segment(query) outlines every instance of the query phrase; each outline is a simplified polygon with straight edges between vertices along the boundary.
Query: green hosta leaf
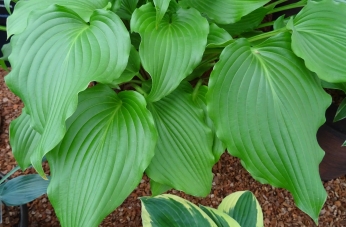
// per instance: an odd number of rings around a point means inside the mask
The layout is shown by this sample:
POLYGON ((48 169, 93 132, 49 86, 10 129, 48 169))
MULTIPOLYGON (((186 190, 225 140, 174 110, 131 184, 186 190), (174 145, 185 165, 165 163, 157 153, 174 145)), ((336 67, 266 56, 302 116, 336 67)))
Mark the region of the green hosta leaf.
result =
POLYGON ((240 19, 242 20, 235 23, 228 24, 224 25, 220 25, 220 27, 226 30, 229 34, 234 35, 238 35, 244 32, 252 31, 254 29, 261 23, 263 19, 270 10, 271 9, 263 8, 265 7, 261 7, 246 15, 240 19))
POLYGON ((202 13, 206 13, 209 18, 213 19, 216 23, 223 24, 227 24, 234 23, 240 20, 244 16, 248 14, 262 6, 271 0, 246 0, 248 1, 240 0, 184 0, 185 4, 195 8, 202 13))
MULTIPOLYGON (((12 15, 8 17, 7 22, 7 36, 9 37, 14 34, 18 34, 24 31, 28 24, 29 20, 29 16, 31 13, 46 9, 46 8, 55 4, 62 5, 60 6, 65 6, 72 10, 82 18, 85 22, 89 21, 90 17, 96 9, 102 9, 107 6, 109 0, 76 0, 72 1, 60 0, 32 0, 28 1, 20 1, 16 4, 15 9, 12 15)), ((34 18, 31 23, 35 22, 34 18)))
MULTIPOLYGON (((231 217, 225 213, 221 211, 211 208, 200 205, 200 209, 210 217, 218 227, 241 227, 238 222, 231 217)), ((247 216, 247 215, 248 214, 244 215, 247 216)))
POLYGON ((156 29, 156 10, 152 4, 148 3, 135 11, 131 20, 131 30, 137 32, 141 35, 142 41, 139 50, 141 61, 143 66, 152 78, 152 88, 150 93, 146 99, 152 102, 159 100, 170 93, 177 88, 181 81, 191 73, 201 60, 206 45, 209 28, 207 20, 201 16, 199 12, 193 8, 189 9, 178 9, 175 15, 165 15, 156 29))
POLYGON ((152 197, 144 197, 140 198, 142 206, 142 221, 143 227, 161 227, 165 226, 174 227, 200 226, 207 227, 217 227, 213 220, 198 207, 192 203, 177 196, 165 194, 151 198, 152 197))
POLYGON ((119 17, 110 11, 96 10, 90 19, 89 23, 84 22, 77 14, 62 7, 54 5, 46 9, 32 14, 33 23, 29 24, 25 31, 18 36, 14 36, 11 42, 13 49, 9 58, 12 66, 12 71, 5 79, 11 90, 22 99, 31 118, 31 124, 36 131, 42 135, 40 140, 31 157, 31 161, 36 170, 43 175, 41 164, 42 157, 59 143, 65 132, 65 121, 75 110, 77 103, 77 94, 88 86, 90 81, 97 81, 103 83, 110 83, 119 77, 124 70, 126 66, 130 50, 130 41, 128 32, 119 17))
POLYGON ((241 226, 252 227, 264 227, 263 220, 263 215, 262 210, 255 196, 249 191, 239 191, 225 197, 217 209, 226 213, 231 217, 235 219, 241 226))
POLYGON ((156 26, 157 28, 159 24, 166 12, 169 6, 171 0, 153 0, 154 4, 155 4, 156 12, 156 26))
POLYGON ((31 175, 19 176, 8 181, 3 184, 2 192, 0 194, 0 201, 4 202, 7 206, 17 206, 28 203, 42 195, 46 194, 49 181, 43 179, 37 174, 29 174, 31 175))
POLYGON ((321 83, 324 88, 335 89, 343 91, 346 93, 346 83, 330 83, 325 81, 321 81, 321 83))
POLYGON ((135 10, 137 6, 138 0, 121 0, 121 4, 119 9, 116 12, 122 19, 129 20, 131 19, 132 14, 135 10))
POLYGON ((346 64, 344 64, 346 55, 346 41, 345 37, 346 31, 346 24, 344 19, 346 15, 346 3, 339 3, 332 0, 325 0, 317 2, 309 0, 307 4, 296 17, 287 24, 287 27, 292 30, 292 48, 295 54, 304 59, 306 65, 311 71, 315 72, 322 79, 329 82, 336 83, 346 82, 346 64))
POLYGON ((207 109, 206 95, 208 90, 208 86, 201 86, 194 95, 193 98, 194 103, 201 109, 203 110, 205 117, 205 121, 208 126, 212 131, 214 137, 213 140, 213 145, 212 149, 214 154, 215 160, 216 163, 219 160, 221 155, 225 152, 226 147, 216 135, 215 130, 214 124, 210 118, 208 114, 207 109))
POLYGON ((341 103, 338 108, 334 119, 334 122, 341 120, 345 118, 346 118, 346 97, 341 103))
POLYGON ((154 181, 155 180, 150 179, 150 189, 151 187, 152 196, 156 196, 161 194, 173 188, 170 186, 164 185, 154 181))
POLYGON ((207 99, 209 116, 213 120, 218 137, 226 143, 229 152, 233 155, 242 159, 243 166, 261 183, 269 183, 274 186, 288 189, 292 194, 298 207, 309 215, 316 221, 326 198, 326 193, 321 182, 318 170, 318 166, 325 154, 316 141, 316 133, 318 128, 325 121, 324 112, 331 102, 330 97, 321 88, 320 83, 305 66, 303 62, 291 51, 289 33, 273 37, 254 47, 244 39, 238 40, 224 49, 211 75, 207 99))
POLYGON ((208 36, 207 43, 207 47, 215 47, 215 46, 223 44, 230 40, 232 40, 232 36, 227 32, 223 29, 219 27, 215 24, 210 24, 210 30, 208 36))
POLYGON ((21 116, 16 119, 10 123, 10 142, 13 154, 18 164, 21 168, 23 170, 30 166, 31 163, 30 158, 38 144, 41 137, 41 135, 34 130, 30 125, 30 116, 27 114, 25 109, 23 109, 21 116))
POLYGON ((281 16, 275 20, 274 24, 273 25, 274 30, 276 30, 286 27, 287 22, 285 20, 285 15, 283 15, 281 16))
POLYGON ((151 114, 146 108, 146 101, 139 93, 132 91, 125 91, 118 94, 105 85, 99 85, 80 93, 78 108, 72 117, 67 120, 67 130, 66 135, 59 145, 46 155, 51 169, 52 179, 48 189, 48 195, 62 226, 71 226, 78 227, 97 226, 103 219, 107 215, 120 205, 139 183, 145 170, 153 156, 157 135, 151 114))
POLYGON ((190 94, 186 93, 182 88, 179 88, 168 96, 157 102, 148 104, 148 109, 152 112, 158 132, 158 141, 155 152, 155 155, 146 172, 149 177, 158 183, 163 184, 196 196, 206 196, 210 192, 212 180, 212 167, 215 162, 212 150, 212 144, 213 138, 210 130, 204 122, 203 112, 193 102, 190 94))
POLYGON ((140 59, 139 54, 133 45, 131 48, 130 54, 127 65, 124 71, 119 78, 118 78, 111 83, 115 85, 122 83, 130 81, 134 76, 138 74, 140 67, 140 59))
POLYGON ((11 0, 4 0, 3 2, 6 9, 9 14, 11 14, 10 5, 11 0))

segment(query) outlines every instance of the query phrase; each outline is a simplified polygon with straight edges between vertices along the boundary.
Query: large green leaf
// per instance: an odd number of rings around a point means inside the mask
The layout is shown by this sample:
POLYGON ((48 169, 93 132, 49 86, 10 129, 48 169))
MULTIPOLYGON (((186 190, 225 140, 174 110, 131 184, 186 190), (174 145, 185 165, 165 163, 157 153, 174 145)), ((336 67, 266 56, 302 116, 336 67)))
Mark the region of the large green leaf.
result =
POLYGON ((10 142, 13 154, 19 166, 24 170, 31 165, 30 158, 38 144, 39 140, 41 139, 41 135, 33 129, 30 125, 30 116, 26 112, 25 108, 24 108, 20 117, 19 117, 10 123, 10 142))
POLYGON ((255 196, 249 191, 239 191, 234 193, 233 193, 224 198, 220 205, 219 204, 218 210, 222 211, 226 213, 231 217, 235 219, 241 226, 252 227, 263 227, 263 215, 262 210, 255 196))
POLYGON ((169 6, 171 0, 153 0, 154 4, 155 4, 156 12, 156 26, 157 28, 159 24, 166 12, 169 6))
POLYGON ((207 20, 201 16, 199 12, 193 8, 189 9, 178 9, 176 13, 172 15, 165 15, 156 29, 156 10, 152 4, 148 3, 135 11, 131 20, 131 30, 140 33, 142 39, 139 50, 141 61, 143 66, 152 78, 152 89, 146 100, 153 101, 157 101, 170 93, 177 88, 181 81, 192 72, 201 60, 207 41, 207 37, 209 30, 209 26, 207 20))
MULTIPOLYGON (((83 20, 87 22, 92 14, 97 9, 101 9, 107 6, 109 0, 76 0, 72 1, 60 0, 31 0, 29 1, 20 1, 16 4, 15 9, 12 15, 8 17, 7 22, 7 33, 8 37, 14 34, 18 34, 24 31, 28 24, 29 20, 29 15, 40 10, 44 10, 48 7, 52 5, 56 4, 67 7, 72 10, 80 16, 83 20)), ((35 22, 32 19, 31 22, 35 22)))
POLYGON ((212 143, 213 139, 211 131, 204 122, 203 112, 193 103, 191 95, 185 92, 182 88, 179 88, 168 96, 157 102, 151 103, 147 106, 153 115, 158 132, 158 141, 155 152, 155 155, 146 172, 148 176, 158 183, 169 186, 195 196, 205 196, 209 194, 213 178, 211 169, 215 161, 212 150, 212 143))
POLYGON ((67 120, 67 130, 66 135, 59 145, 46 155, 51 169, 52 179, 48 189, 48 195, 62 226, 71 226, 78 227, 97 226, 103 219, 107 215, 123 202, 139 183, 145 170, 153 156, 157 135, 152 116, 146 108, 146 101, 139 93, 132 91, 125 91, 118 94, 105 85, 99 85, 80 93, 78 108, 72 117, 67 120))
POLYGON ((288 189, 292 194, 298 207, 309 215, 317 222, 318 216, 327 196, 319 176, 318 167, 323 157, 324 153, 317 143, 316 134, 318 127, 322 125, 325 120, 324 113, 331 101, 330 97, 322 89, 319 80, 306 69, 304 62, 294 55, 290 48, 290 38, 288 32, 281 35, 275 36, 256 46, 252 46, 244 39, 240 39, 224 49, 220 57, 220 61, 216 64, 210 78, 209 90, 207 96, 208 112, 215 125, 216 131, 219 138, 226 143, 228 150, 231 154, 242 159, 242 164, 252 175, 256 179, 262 183, 269 183, 274 186, 288 189))
POLYGON ((254 29, 261 23, 263 19, 270 10, 270 9, 263 7, 261 7, 241 18, 241 20, 235 23, 220 25, 220 27, 226 30, 229 34, 234 35, 238 35, 244 32, 252 31, 254 29))
POLYGON ((162 195, 154 197, 144 197, 140 198, 142 205, 142 221, 143 227, 184 227, 190 226, 191 227, 199 226, 208 227, 217 227, 213 220, 198 207, 192 203, 177 196, 165 194, 166 195, 162 195))
POLYGON ((36 14, 32 14, 33 23, 29 24, 25 31, 18 36, 14 36, 11 42, 13 50, 9 58, 12 66, 12 72, 4 79, 11 90, 22 99, 31 118, 31 124, 36 131, 42 135, 40 140, 31 157, 31 161, 36 170, 42 175, 41 158, 59 143, 65 132, 65 121, 75 110, 77 103, 78 93, 86 88, 91 80, 109 84, 120 76, 126 66, 130 50, 130 41, 128 32, 119 17, 112 12, 103 10, 96 10, 90 19, 89 23, 84 22, 77 14, 62 7, 54 5, 36 14))
POLYGON ((183 0, 186 4, 197 9, 202 13, 206 13, 209 18, 213 19, 216 23, 223 24, 227 24, 234 23, 240 20, 244 16, 248 14, 262 6, 271 0, 246 0, 248 1, 240 0, 183 0))
POLYGON ((42 195, 46 194, 49 181, 43 179, 37 174, 28 174, 30 175, 19 176, 10 180, 6 182, 2 185, 2 189, 0 193, 0 201, 4 202, 7 206, 17 206, 28 203, 42 195))
POLYGON ((326 81, 335 83, 346 82, 346 66, 345 62, 346 54, 346 38, 345 40, 346 28, 345 18, 346 16, 346 3, 337 2, 333 0, 324 0, 320 1, 308 1, 307 5, 303 8, 297 16, 287 24, 287 27, 292 30, 292 48, 295 54, 304 59, 307 67, 318 75, 322 79, 326 81))

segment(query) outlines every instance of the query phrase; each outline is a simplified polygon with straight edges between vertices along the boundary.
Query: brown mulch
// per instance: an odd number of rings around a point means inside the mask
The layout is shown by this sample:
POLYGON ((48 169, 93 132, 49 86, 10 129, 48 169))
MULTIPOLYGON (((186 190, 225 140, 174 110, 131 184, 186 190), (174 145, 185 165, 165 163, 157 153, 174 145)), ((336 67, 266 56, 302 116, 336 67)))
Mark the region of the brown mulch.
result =
MULTIPOLYGON (((188 196, 181 192, 174 190, 169 192, 183 197, 195 203, 213 207, 216 208, 223 198, 229 194, 241 190, 251 190, 257 198, 263 210, 265 226, 281 227, 284 226, 304 226, 311 227, 316 226, 308 216, 295 207, 292 197, 286 190, 276 188, 256 182, 241 165, 238 159, 231 156, 225 153, 217 164, 213 168, 214 177, 213 186, 210 194, 205 198, 197 198, 192 196, 188 196)), ((0 109, 2 124, 0 130, 0 172, 5 174, 16 166, 8 141, 8 126, 11 120, 19 116, 23 106, 19 98, 12 94, 4 84, 3 78, 6 72, 0 70, 0 109)), ((323 183, 328 193, 328 198, 322 210, 319 220, 319 226, 324 227, 346 227, 346 177, 344 176, 337 179, 323 183)), ((143 177, 143 179, 139 185, 125 201, 125 202, 106 218, 100 226, 106 227, 110 226, 129 227, 136 227, 141 226, 141 216, 140 202, 137 197, 150 195, 150 189, 147 177, 143 177)), ((53 209, 46 196, 43 196, 28 204, 29 212, 30 226, 35 227, 48 227, 60 226, 56 217, 53 209)), ((16 226, 18 219, 19 208, 3 206, 3 223, 0 227, 5 227, 16 226)))

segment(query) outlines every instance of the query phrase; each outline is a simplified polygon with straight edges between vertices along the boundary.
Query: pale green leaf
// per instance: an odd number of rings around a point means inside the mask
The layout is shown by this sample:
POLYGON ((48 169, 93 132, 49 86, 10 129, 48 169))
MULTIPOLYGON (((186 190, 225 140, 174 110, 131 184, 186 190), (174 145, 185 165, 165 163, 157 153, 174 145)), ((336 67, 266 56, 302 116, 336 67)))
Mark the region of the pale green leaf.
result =
POLYGON ((346 118, 346 97, 340 104, 337 110, 334 120, 334 122, 339 121, 345 118, 346 118))
POLYGON ((54 5, 46 9, 32 14, 33 23, 29 24, 25 31, 18 36, 14 36, 11 41, 12 53, 9 58, 13 70, 5 78, 7 84, 11 90, 23 100, 27 112, 31 118, 31 125, 42 136, 31 157, 31 161, 36 170, 43 176, 41 164, 42 157, 59 143, 65 132, 65 121, 75 110, 77 103, 78 93, 86 88, 91 80, 103 83, 110 83, 119 77, 126 67, 130 49, 130 41, 128 32, 119 17, 111 11, 96 10, 91 17, 89 24, 82 20, 77 14, 62 7, 54 5))
POLYGON ((163 184, 196 196, 205 196, 209 194, 212 182, 212 167, 215 162, 212 150, 212 143, 213 139, 211 131, 205 123, 203 111, 196 106, 192 100, 191 94, 186 93, 182 88, 178 88, 173 93, 159 101, 148 104, 148 108, 152 112, 158 132, 158 141, 155 152, 155 155, 146 172, 149 177, 158 183, 163 184))
POLYGON ((216 64, 210 78, 209 89, 207 96, 208 112, 215 125, 217 135, 227 146, 228 151, 233 155, 240 158, 244 167, 250 172, 253 177, 262 183, 269 183, 275 187, 286 188, 291 192, 298 207, 309 215, 316 221, 326 198, 326 193, 320 179, 318 167, 323 157, 324 153, 317 143, 316 132, 325 120, 324 113, 331 101, 330 97, 322 89, 319 80, 306 69, 303 61, 294 55, 290 47, 290 37, 287 32, 271 38, 254 47, 244 39, 240 39, 224 49, 220 57, 220 61, 216 64))
POLYGON ((45 180, 37 174, 28 174, 30 175, 19 176, 8 181, 2 184, 2 189, 0 195, 0 201, 4 202, 7 206, 17 206, 28 203, 42 195, 47 193, 47 189, 49 182, 48 180, 45 180))
POLYGON ((234 23, 240 20, 244 16, 259 8, 269 2, 271 0, 246 0, 248 1, 240 0, 182 0, 186 3, 183 3, 195 8, 201 12, 207 14, 208 17, 212 19, 219 24, 229 24, 234 23))
POLYGON ((72 10, 82 18, 85 22, 89 21, 90 17, 96 9, 101 9, 107 6, 109 0, 76 0, 72 1, 60 0, 32 0, 28 1, 19 1, 15 6, 13 14, 8 17, 7 22, 7 36, 9 37, 14 34, 18 34, 24 31, 27 26, 30 20, 31 22, 29 23, 34 23, 36 19, 32 18, 31 21, 29 16, 30 14, 41 10, 45 10, 46 8, 55 4, 62 5, 60 6, 65 6, 72 10))
POLYGON ((177 88, 181 81, 191 73, 201 60, 205 48, 207 43, 207 37, 209 30, 209 26, 207 20, 201 16, 199 12, 193 8, 189 9, 178 9, 176 13, 171 15, 165 15, 156 29, 156 10, 152 4, 148 3, 135 11, 131 20, 131 30, 140 33, 142 39, 139 50, 142 65, 152 78, 152 88, 147 98, 148 101, 157 101, 170 93, 177 88))
POLYGON ((121 18, 126 20, 130 20, 132 15, 135 10, 137 6, 138 0, 121 0, 120 8, 115 12, 121 17, 121 18))
POLYGON ((218 27, 216 24, 212 23, 213 24, 210 24, 209 32, 207 42, 207 47, 215 47, 223 44, 230 40, 232 40, 232 36, 222 28, 218 27))
POLYGON ((346 63, 345 65, 346 41, 345 37, 346 31, 346 24, 344 19, 346 16, 346 3, 336 2, 333 0, 323 0, 318 2, 314 1, 308 1, 307 5, 303 8, 297 16, 287 24, 287 28, 292 29, 292 49, 296 55, 304 59, 307 68, 314 72, 323 80, 333 83, 337 83, 346 82, 346 63))
POLYGON ((152 196, 156 196, 161 194, 173 188, 170 186, 164 185, 154 181, 155 180, 150 179, 150 187, 152 194, 152 196))
POLYGON ((11 14, 11 9, 10 11, 11 4, 10 6, 11 0, 4 0, 3 2, 6 9, 9 14, 11 14))
POLYGON ((166 12, 169 6, 171 0, 153 0, 156 10, 156 26, 157 28, 159 24, 166 12))
POLYGON ((226 30, 229 34, 234 35, 238 35, 242 33, 251 31, 257 27, 262 21, 266 15, 266 14, 271 10, 263 7, 261 7, 246 15, 241 18, 239 22, 228 24, 222 25, 218 25, 222 28, 226 30))
POLYGON ((177 196, 165 194, 166 195, 162 195, 154 197, 144 197, 140 198, 142 206, 142 221, 143 227, 182 227, 186 227, 188 226, 193 227, 197 226, 210 227, 218 227, 208 215, 204 213, 201 209, 192 203, 177 196))
POLYGON ((252 227, 263 227, 263 215, 262 210, 255 196, 249 191, 239 191, 234 193, 233 193, 224 198, 220 205, 219 204, 218 210, 222 211, 226 213, 231 217, 235 219, 241 226, 252 227))
POLYGON ((151 114, 146 108, 146 101, 139 93, 132 91, 125 91, 118 94, 105 85, 98 85, 79 94, 79 101, 77 110, 67 121, 67 130, 66 135, 59 145, 46 155, 50 165, 52 178, 48 190, 48 195, 51 202, 62 226, 84 227, 93 226, 98 226, 105 217, 124 201, 139 183, 145 170, 153 156, 157 135, 151 114))
POLYGON ((222 211, 207 207, 200 205, 200 209, 210 217, 218 227, 241 227, 238 222, 228 215, 222 211))
POLYGON ((14 120, 10 124, 10 142, 13 154, 19 166, 24 170, 31 165, 30 158, 38 144, 41 137, 41 135, 33 129, 30 125, 30 116, 26 112, 25 107, 22 111, 21 116, 14 120))
POLYGON ((113 85, 115 85, 126 82, 130 81, 133 77, 139 73, 140 65, 140 59, 138 51, 133 47, 135 46, 131 46, 130 56, 129 57, 127 65, 121 76, 112 82, 113 85))

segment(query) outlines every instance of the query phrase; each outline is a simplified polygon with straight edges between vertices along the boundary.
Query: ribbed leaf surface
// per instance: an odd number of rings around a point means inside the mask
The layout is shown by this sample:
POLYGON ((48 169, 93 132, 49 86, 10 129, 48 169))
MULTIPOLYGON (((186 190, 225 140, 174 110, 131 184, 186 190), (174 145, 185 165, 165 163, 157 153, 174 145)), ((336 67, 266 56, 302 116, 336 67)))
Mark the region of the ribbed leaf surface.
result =
POLYGON ((138 92, 127 91, 117 94, 106 85, 99 85, 81 93, 77 110, 67 122, 67 131, 65 137, 57 147, 47 154, 47 159, 51 168, 51 182, 48 189, 48 195, 62 226, 86 227, 91 226, 97 226, 105 217, 124 201, 139 183, 145 170, 153 156, 157 136, 152 116, 146 108, 146 101, 138 92))
POLYGON ((224 212, 211 208, 200 205, 199 208, 211 218, 218 227, 241 227, 237 221, 224 212))
POLYGON ((41 135, 34 130, 30 125, 30 116, 26 112, 24 108, 21 115, 21 116, 14 120, 10 124, 10 141, 12 152, 19 166, 24 170, 31 165, 30 158, 38 144, 41 137, 41 135))
POLYGON ((96 10, 87 24, 77 14, 62 7, 54 5, 43 11, 32 14, 33 22, 29 24, 25 31, 18 36, 14 36, 11 41, 13 49, 9 58, 12 66, 12 72, 4 79, 11 90, 22 99, 31 118, 31 124, 36 131, 42 135, 38 145, 31 157, 31 162, 37 171, 42 175, 41 161, 42 157, 59 143, 65 133, 65 121, 75 110, 77 103, 77 94, 88 86, 90 81, 96 81, 104 83, 110 83, 120 76, 126 66, 130 50, 130 41, 128 32, 119 17, 110 11, 96 10))
POLYGON ((245 0, 247 1, 241 0, 184 0, 184 2, 190 6, 195 8, 202 13, 206 13, 209 18, 213 19, 216 23, 223 24, 227 24, 234 23, 240 20, 244 16, 250 13, 260 7, 269 2, 271 0, 245 0))
POLYGON ((206 196, 210 192, 212 180, 212 167, 215 162, 212 150, 212 145, 213 137, 211 131, 204 122, 205 122, 202 110, 197 107, 192 101, 192 96, 179 88, 176 91, 159 101, 148 105, 149 110, 152 112, 158 132, 158 141, 155 152, 155 155, 146 172, 148 176, 158 183, 163 184, 196 196, 206 196))
POLYGON ((210 26, 207 43, 207 47, 213 47, 224 43, 230 40, 232 40, 232 36, 226 31, 222 28, 219 27, 215 24, 210 24, 210 26))
POLYGON ((207 96, 208 109, 209 115, 215 124, 216 131, 219 138, 226 143, 228 150, 231 154, 242 159, 243 166, 258 180, 262 183, 269 183, 276 187, 286 188, 291 192, 298 207, 309 215, 316 221, 326 198, 326 193, 321 182, 318 170, 318 166, 322 159, 324 153, 316 141, 317 128, 325 122, 324 113, 330 102, 330 98, 322 89, 320 83, 306 68, 303 62, 290 50, 290 37, 286 32, 285 34, 271 38, 257 46, 252 46, 243 38, 225 48, 220 57, 220 61, 216 64, 210 78, 209 90, 207 96))
POLYGON ((156 12, 156 26, 158 26, 158 25, 165 14, 169 6, 169 4, 171 0, 153 0, 154 4, 155 4, 156 12))
POLYGON ((346 82, 346 66, 345 62, 346 54, 346 38, 345 40, 346 28, 345 18, 346 16, 346 2, 337 2, 333 0, 323 0, 321 1, 308 1, 308 3, 294 19, 288 23, 287 27, 293 31, 292 36, 292 48, 296 55, 304 59, 306 65, 311 71, 315 72, 322 79, 326 81, 335 83, 346 82))
POLYGON ((177 88, 181 81, 192 72, 201 60, 205 48, 207 43, 207 37, 209 30, 209 26, 207 20, 201 16, 199 12, 193 8, 189 9, 184 9, 180 8, 174 15, 165 15, 156 29, 156 10, 152 4, 148 3, 135 11, 131 20, 131 29, 141 35, 142 41, 140 45, 139 52, 143 66, 152 78, 152 88, 147 98, 150 101, 157 101, 170 93, 177 88))
POLYGON ((204 213, 201 209, 192 203, 177 196, 165 194, 166 195, 162 195, 154 197, 144 197, 140 198, 142 205, 142 221, 143 227, 162 227, 166 226, 173 227, 201 226, 206 227, 217 227, 217 225, 210 219, 208 215, 204 213))
POLYGON ((138 1, 139 0, 120 0, 120 8, 115 12, 123 19, 130 20, 132 14, 136 8, 138 1))
MULTIPOLYGON (((12 15, 8 17, 7 22, 7 29, 8 27, 7 33, 8 37, 14 34, 18 34, 24 31, 28 24, 29 20, 29 15, 33 12, 43 10, 52 5, 56 4, 67 7, 72 10, 80 16, 83 20, 87 22, 92 14, 93 14, 94 10, 104 8, 108 4, 108 0, 76 0, 72 1, 60 0, 31 0, 29 1, 20 1, 15 5, 15 9, 12 15)), ((31 22, 35 22, 32 19, 31 22)))

